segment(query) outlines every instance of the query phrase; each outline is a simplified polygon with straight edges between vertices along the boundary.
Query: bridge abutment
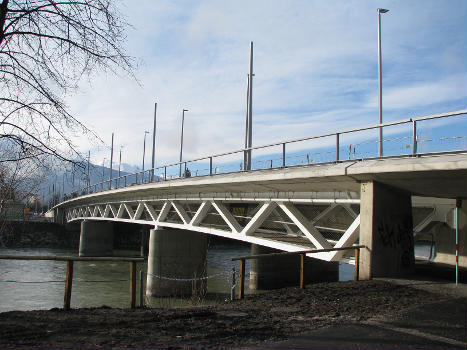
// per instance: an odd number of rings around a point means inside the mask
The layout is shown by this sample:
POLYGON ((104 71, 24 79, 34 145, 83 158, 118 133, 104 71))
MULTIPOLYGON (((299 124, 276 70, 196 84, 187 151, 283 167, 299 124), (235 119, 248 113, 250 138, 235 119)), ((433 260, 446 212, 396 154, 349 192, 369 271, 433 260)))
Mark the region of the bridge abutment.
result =
MULTIPOLYGON (((298 285, 299 281, 300 263, 299 256, 295 255, 279 256, 258 259, 252 259, 250 267, 250 290, 266 290, 298 285)), ((334 281, 338 281, 338 262, 328 262, 316 259, 306 258, 304 268, 304 279, 305 283, 317 282, 334 281)), ((277 253, 282 251, 258 245, 252 243, 251 250, 251 255, 277 253)))
POLYGON ((164 229, 158 228, 150 230, 147 285, 146 291, 146 295, 151 296, 178 296, 191 295, 195 293, 204 293, 206 289, 206 285, 205 280, 199 281, 186 280, 206 276, 206 265, 207 239, 205 234, 190 231, 173 229, 164 229))
POLYGON ((360 243, 368 248, 361 249, 359 269, 360 273, 360 279, 369 279, 376 277, 398 276, 414 272, 415 263, 411 197, 409 193, 373 181, 361 183, 360 236, 360 243))
POLYGON ((81 227, 79 249, 79 256, 113 256, 113 240, 114 236, 113 227, 113 223, 101 221, 89 221, 85 220, 81 222, 81 227))

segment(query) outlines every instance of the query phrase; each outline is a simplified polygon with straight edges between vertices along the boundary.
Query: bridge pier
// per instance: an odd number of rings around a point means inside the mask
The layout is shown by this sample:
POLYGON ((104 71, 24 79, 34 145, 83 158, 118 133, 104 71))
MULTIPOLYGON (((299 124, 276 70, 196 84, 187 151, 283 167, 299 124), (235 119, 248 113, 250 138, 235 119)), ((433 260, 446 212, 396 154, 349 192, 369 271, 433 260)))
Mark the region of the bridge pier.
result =
MULTIPOLYGON (((256 259, 252 259, 250 264, 250 290, 267 290, 299 285, 300 258, 297 254, 293 256, 277 256, 269 258, 256 259)), ((311 258, 306 258, 304 268, 304 278, 305 284, 314 282, 337 281, 339 276, 338 271, 338 262, 328 262, 311 258)), ((281 251, 270 248, 254 244, 251 245, 251 255, 277 253, 281 251)))
POLYGON ((113 256, 113 223, 102 221, 91 221, 85 220, 81 222, 81 227, 79 249, 79 256, 113 256))
POLYGON ((360 235, 360 243, 368 248, 361 249, 359 269, 360 273, 360 279, 369 279, 376 277, 398 276, 414 272, 415 263, 411 197, 410 193, 399 190, 374 181, 370 181, 361 183, 360 235))
POLYGON ((206 289, 206 281, 187 281, 182 279, 189 279, 202 277, 206 276, 206 265, 207 239, 205 234, 185 230, 156 228, 150 230, 147 282, 146 295, 151 296, 178 296, 191 295, 195 293, 204 293, 206 289))

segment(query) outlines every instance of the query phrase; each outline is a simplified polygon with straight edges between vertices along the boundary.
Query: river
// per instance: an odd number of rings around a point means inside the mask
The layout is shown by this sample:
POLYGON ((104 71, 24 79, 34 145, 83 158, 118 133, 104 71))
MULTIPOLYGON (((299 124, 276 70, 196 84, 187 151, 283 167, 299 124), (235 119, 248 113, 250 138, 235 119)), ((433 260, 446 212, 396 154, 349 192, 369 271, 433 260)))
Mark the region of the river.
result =
MULTIPOLYGON (((63 308, 64 283, 66 263, 62 261, 12 260, 0 260, 0 312, 16 310, 50 309, 56 307, 63 308)), ((86 307, 95 307, 105 305, 113 307, 129 307, 129 262, 75 262, 71 304, 71 308, 86 307)), ((233 247, 229 246, 217 246, 209 248, 207 256, 207 276, 216 276, 208 279, 208 296, 203 300, 204 304, 219 302, 230 297, 232 266, 238 271, 238 263, 231 262, 229 258, 250 255, 250 249, 246 246, 233 247)), ((12 249, 0 248, 0 254, 30 255, 77 256, 77 250, 54 249, 44 248, 12 249)), ((188 304, 189 300, 177 298, 145 298, 145 304, 155 307, 170 307, 188 304)), ((340 263, 339 270, 339 280, 352 280, 354 266, 340 263)), ((132 251, 115 251, 114 256, 135 256, 140 252, 132 251)), ((147 267, 145 263, 137 263, 138 277, 140 269, 145 273, 147 267)), ((249 271, 249 264, 247 260, 246 271, 249 271)), ((248 289, 248 277, 246 283, 246 292, 248 289)))

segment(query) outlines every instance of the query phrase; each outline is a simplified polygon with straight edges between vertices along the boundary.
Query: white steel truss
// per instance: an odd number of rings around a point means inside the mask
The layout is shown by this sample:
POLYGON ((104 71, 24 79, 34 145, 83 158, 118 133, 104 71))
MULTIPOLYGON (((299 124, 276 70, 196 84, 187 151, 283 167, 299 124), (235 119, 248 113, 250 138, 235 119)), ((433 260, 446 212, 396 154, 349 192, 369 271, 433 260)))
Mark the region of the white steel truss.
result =
MULTIPOLYGON (((120 202, 89 204, 71 208, 66 211, 65 216, 68 222, 79 220, 98 220, 124 222, 142 224, 163 228, 184 229, 233 239, 290 252, 296 251, 337 247, 349 247, 358 241, 360 217, 347 203, 336 203, 335 199, 320 200, 319 204, 300 201, 274 199, 236 203, 216 198, 200 199, 194 200, 140 200, 120 202), (344 221, 334 227, 328 223, 327 227, 323 227, 323 220, 333 216, 333 211, 338 207, 343 208, 338 215, 344 221)), ((322 253, 308 254, 308 256, 328 261, 340 261, 346 253, 344 250, 322 253)))

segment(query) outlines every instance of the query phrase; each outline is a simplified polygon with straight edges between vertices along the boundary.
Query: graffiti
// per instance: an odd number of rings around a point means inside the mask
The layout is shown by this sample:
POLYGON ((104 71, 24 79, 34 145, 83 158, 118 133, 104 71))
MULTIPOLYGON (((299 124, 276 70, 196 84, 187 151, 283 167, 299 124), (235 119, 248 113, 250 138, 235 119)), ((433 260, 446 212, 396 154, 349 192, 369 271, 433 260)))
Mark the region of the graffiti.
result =
POLYGON ((376 225, 376 230, 381 242, 384 247, 395 249, 400 251, 401 262, 402 266, 406 267, 411 266, 413 253, 414 244, 412 228, 412 221, 410 216, 404 216, 402 219, 400 218, 382 220, 376 225))

